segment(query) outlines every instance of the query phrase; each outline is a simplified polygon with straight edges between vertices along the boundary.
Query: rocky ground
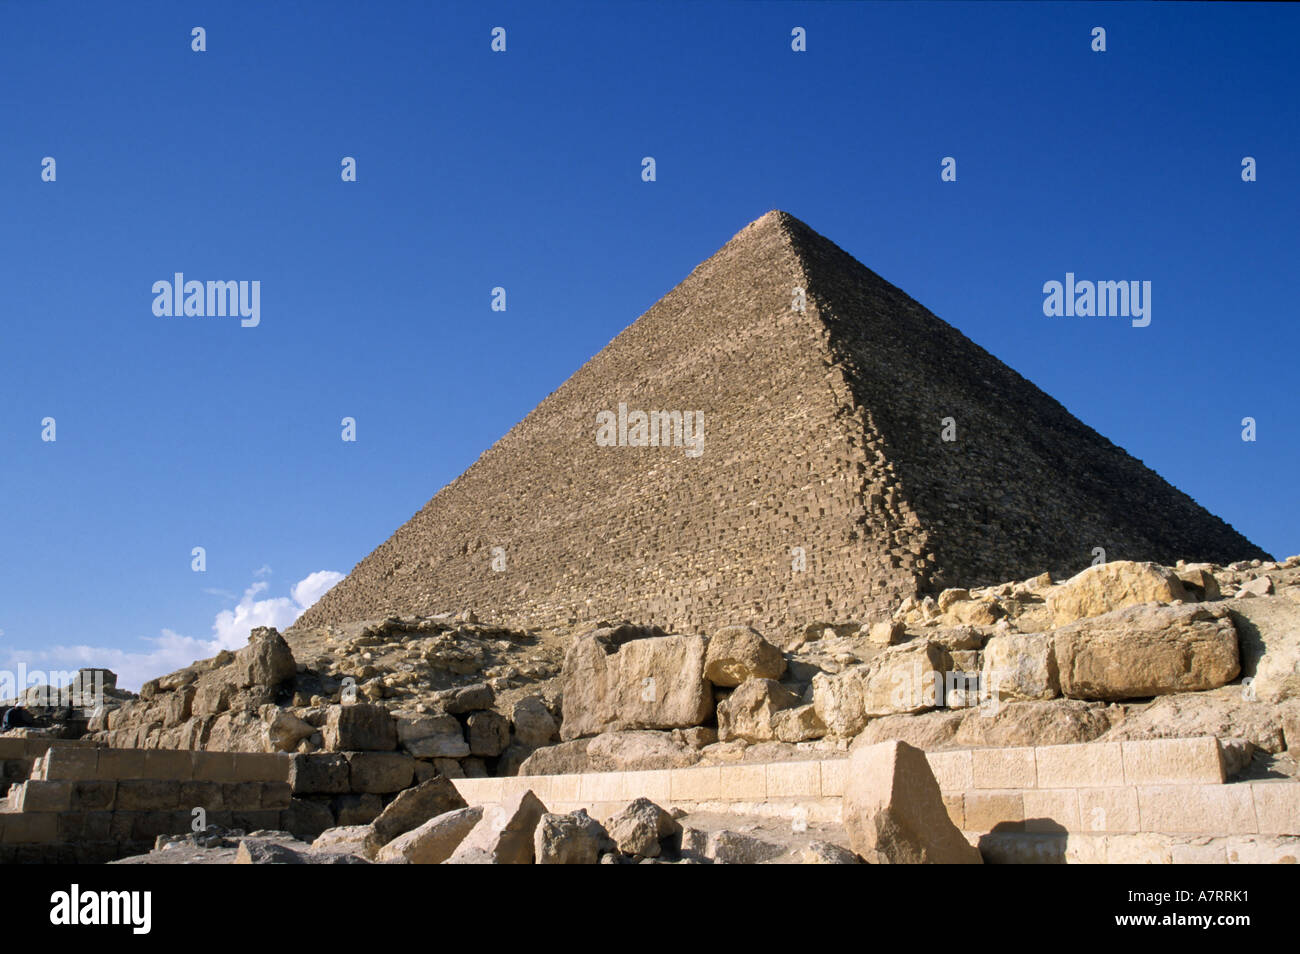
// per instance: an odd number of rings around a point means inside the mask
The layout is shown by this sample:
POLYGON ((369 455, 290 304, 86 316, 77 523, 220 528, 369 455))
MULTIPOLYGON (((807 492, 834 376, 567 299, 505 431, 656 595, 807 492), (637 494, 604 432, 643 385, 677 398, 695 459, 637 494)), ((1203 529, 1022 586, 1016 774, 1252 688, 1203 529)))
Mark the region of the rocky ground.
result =
MULTIPOLYGON (((538 814, 526 844, 526 861, 535 863, 680 864, 858 864, 862 859, 849 848, 849 836, 842 825, 811 822, 793 824, 787 820, 738 814, 666 812, 645 799, 629 805, 624 814, 644 824, 620 824, 616 818, 604 826, 580 813, 564 815, 538 814)), ((402 850, 388 849, 376 835, 373 825, 334 829, 313 840, 300 840, 288 832, 223 830, 215 827, 198 834, 159 837, 152 852, 123 859, 114 864, 289 864, 424 863, 428 860, 411 851, 423 829, 432 829, 442 815, 404 834, 402 850)), ((502 863, 466 853, 451 863, 502 863)), ((449 861, 455 852, 449 850, 441 861, 449 861)))
POLYGON ((570 631, 529 632, 478 620, 473 613, 375 621, 289 633, 259 632, 246 649, 200 662, 147 684, 136 698, 90 721, 91 737, 114 746, 310 752, 331 748, 326 729, 330 707, 353 700, 379 702, 396 717, 400 745, 423 763, 421 777, 544 774, 824 757, 846 752, 852 740, 902 739, 928 750, 981 745, 1023 745, 1214 734, 1274 757, 1270 771, 1295 771, 1285 752, 1300 735, 1300 557, 1277 563, 1254 561, 1227 566, 1114 563, 1098 565, 1059 584, 1046 577, 905 600, 890 619, 814 623, 769 637, 739 625, 706 636, 670 635, 652 627, 607 624, 570 631))

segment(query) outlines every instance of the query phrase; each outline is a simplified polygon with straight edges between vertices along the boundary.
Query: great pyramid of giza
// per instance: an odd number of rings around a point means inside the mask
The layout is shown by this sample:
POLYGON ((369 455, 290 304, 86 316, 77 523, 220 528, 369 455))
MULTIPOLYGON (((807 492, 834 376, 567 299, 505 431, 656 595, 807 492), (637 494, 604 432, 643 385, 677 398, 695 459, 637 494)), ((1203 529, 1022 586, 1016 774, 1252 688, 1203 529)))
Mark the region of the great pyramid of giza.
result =
POLYGON ((1133 457, 1076 419, 1059 403, 799 220, 775 210, 746 227, 597 354, 366 558, 302 618, 294 629, 353 620, 474 608, 482 616, 536 627, 625 618, 690 632, 739 621, 762 627, 802 626, 810 621, 866 620, 893 608, 903 596, 954 585, 973 586, 1039 574, 1069 575, 1089 565, 1097 546, 1111 559, 1229 562, 1268 555, 1133 457), (623 405, 635 439, 636 411, 703 412, 700 449, 681 446, 601 446, 597 427, 623 405), (943 419, 953 418, 956 440, 943 440, 943 419))

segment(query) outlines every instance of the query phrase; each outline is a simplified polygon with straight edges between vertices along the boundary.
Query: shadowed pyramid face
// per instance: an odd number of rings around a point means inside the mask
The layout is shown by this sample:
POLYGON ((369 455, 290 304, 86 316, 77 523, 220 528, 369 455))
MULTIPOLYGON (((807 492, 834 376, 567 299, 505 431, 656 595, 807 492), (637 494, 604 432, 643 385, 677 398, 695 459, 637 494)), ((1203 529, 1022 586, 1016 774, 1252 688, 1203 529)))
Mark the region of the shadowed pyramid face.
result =
POLYGON ((1110 559, 1227 561, 1268 556, 951 327, 792 216, 774 210, 745 228, 586 364, 359 565, 300 620, 296 628, 394 614, 433 613, 468 607, 530 627, 621 617, 686 632, 742 621, 767 628, 872 618, 919 590, 1079 571, 1101 547, 1110 559))

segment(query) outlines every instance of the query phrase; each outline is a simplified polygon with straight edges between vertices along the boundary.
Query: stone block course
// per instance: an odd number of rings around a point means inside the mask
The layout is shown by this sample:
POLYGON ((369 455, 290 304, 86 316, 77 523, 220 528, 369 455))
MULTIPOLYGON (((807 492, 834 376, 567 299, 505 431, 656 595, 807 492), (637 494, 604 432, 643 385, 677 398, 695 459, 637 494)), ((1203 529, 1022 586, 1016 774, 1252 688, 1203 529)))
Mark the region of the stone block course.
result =
POLYGON ((34 777, 50 780, 92 779, 97 777, 99 753, 97 749, 86 747, 52 747, 37 760, 33 768, 34 777))
POLYGON ((276 753, 252 753, 236 752, 234 756, 234 770, 233 781, 286 781, 289 774, 290 756, 276 753))
POLYGON ((190 777, 196 780, 222 782, 237 781, 235 769, 235 753, 231 752, 203 751, 193 751, 191 755, 192 761, 192 773, 190 777))
POLYGON ((722 797, 720 769, 716 767, 671 769, 670 788, 672 801, 699 801, 717 799, 722 797))
POLYGON ((1121 743, 1123 756, 1125 782, 1131 785, 1143 785, 1172 783, 1217 784, 1226 781, 1225 768, 1218 740, 1211 736, 1189 739, 1160 739, 1121 743))
POLYGON ((1023 831, 1025 818, 1023 794, 1019 791, 1006 791, 989 790, 967 792, 963 801, 965 825, 968 830, 982 832, 995 831, 1023 831))
POLYGON ((194 763, 193 754, 187 750, 154 749, 146 752, 145 763, 146 777, 154 779, 189 780, 194 777, 194 763))
POLYGON ((1267 781, 1250 784, 1259 834, 1300 835, 1300 782, 1267 781))
POLYGON ((1091 832, 1136 832, 1141 830, 1139 811, 1138 788, 1130 786, 1113 788, 1081 788, 1077 790, 1079 814, 1077 830, 1091 832))
POLYGON ((22 783, 10 796, 13 811, 24 813, 53 812, 70 810, 73 782, 65 780, 50 780, 32 779, 22 783))
POLYGON ((1222 834, 1236 834, 1255 833, 1257 825, 1251 784, 1232 784, 1228 785, 1180 785, 1142 786, 1137 789, 1141 831, 1160 832, 1222 834))
POLYGON ((974 787, 972 761, 972 754, 970 750, 927 752, 927 760, 936 779, 940 786, 941 791, 951 791, 962 792, 974 787))
POLYGON ((1034 747, 971 749, 971 787, 979 789, 1033 788, 1037 786, 1037 771, 1034 747))
POLYGON ((1024 828, 1025 832, 1042 832, 1079 831, 1080 827, 1079 792, 1074 789, 1031 789, 1023 790, 1024 828))
POLYGON ((148 777, 146 770, 146 751, 138 749, 119 749, 108 748, 101 750, 97 764, 97 773, 100 778, 117 780, 136 779, 144 779, 148 777))
POLYGON ((117 782, 115 806, 116 810, 125 812, 152 811, 172 811, 180 807, 181 781, 149 779, 130 779, 117 782))
POLYGON ((1079 744, 1034 747, 1037 788, 1111 787, 1124 785, 1125 781, 1121 743, 1085 743, 1079 744))
POLYGON ((819 798, 821 794, 821 774, 819 764, 813 761, 766 763, 767 789, 768 797, 773 799, 786 798, 819 798))
POLYGON ((114 807, 117 783, 113 780, 90 779, 74 781, 70 805, 74 809, 90 811, 108 810, 114 807))

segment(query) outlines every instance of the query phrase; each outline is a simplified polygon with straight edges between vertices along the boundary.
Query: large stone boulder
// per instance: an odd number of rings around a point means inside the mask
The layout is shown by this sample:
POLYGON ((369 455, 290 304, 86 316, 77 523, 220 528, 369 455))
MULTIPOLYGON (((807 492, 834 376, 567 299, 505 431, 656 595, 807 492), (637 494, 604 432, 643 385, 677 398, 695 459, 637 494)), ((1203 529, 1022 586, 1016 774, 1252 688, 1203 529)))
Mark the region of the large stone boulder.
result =
POLYGON ((924 638, 884 650, 868 663, 848 667, 836 675, 818 674, 813 679, 815 713, 831 734, 845 738, 857 735, 871 718, 901 713, 920 713, 944 704, 944 675, 952 666, 951 655, 937 643, 924 638))
POLYGON ((315 853, 339 853, 352 854, 374 861, 383 843, 376 837, 373 827, 366 825, 333 827, 325 830, 311 842, 310 852, 315 853))
POLYGON ((1263 702, 1278 703, 1288 699, 1300 699, 1300 602, 1281 596, 1266 596, 1256 598, 1235 600, 1228 604, 1239 635, 1242 675, 1249 678, 1252 695, 1263 702))
POLYGON ((1187 600, 1189 595, 1175 571, 1154 563, 1142 563, 1130 561, 1114 561, 1092 566, 1047 592, 1046 604, 1054 625, 1065 625, 1081 619, 1098 616, 1129 606, 1151 602, 1171 603, 1177 600, 1187 600))
POLYGON ((468 740, 471 755, 482 757, 494 757, 501 754, 509 744, 510 736, 510 723, 503 715, 491 710, 474 712, 467 718, 468 740))
POLYGON ((541 698, 536 696, 530 696, 519 700, 514 704, 511 718, 516 740, 526 746, 537 747, 548 745, 556 739, 558 732, 556 721, 541 698))
POLYGON ((755 630, 748 626, 735 625, 724 627, 715 633, 709 641, 705 661, 705 676, 714 686, 735 687, 750 679, 762 679, 779 680, 786 670, 786 661, 780 649, 766 640, 755 630))
POLYGON ((449 715, 465 714, 474 711, 491 709, 495 702, 495 692, 488 683, 477 683, 471 685, 449 689, 436 695, 435 699, 449 715))
POLYGON ((576 640, 566 655, 563 673, 563 716, 560 734, 565 741, 610 730, 630 728, 665 729, 701 725, 713 712, 712 688, 703 675, 707 640, 702 636, 669 636, 641 638, 617 645, 599 631, 576 640))
POLYGON ((267 722, 267 736, 273 751, 284 752, 294 752, 301 741, 310 737, 317 731, 315 727, 299 718, 287 709, 278 708, 267 722))
POLYGON ((948 816, 938 784, 922 751, 903 742, 891 741, 856 748, 850 756, 842 805, 843 821, 854 852, 871 864, 955 863, 976 864, 983 862, 978 849, 969 844, 948 816))
POLYGON ((326 720, 322 730, 325 748, 331 751, 391 751, 397 747, 397 736, 393 720, 387 708, 381 705, 362 703, 330 706, 327 711, 326 720))
POLYGON ((593 740, 589 738, 581 738, 539 748, 528 756, 519 767, 519 776, 537 776, 581 774, 592 770, 589 765, 587 751, 593 740))
POLYGON ((609 818, 606 823, 606 830, 616 844, 619 851, 629 856, 658 857, 661 852, 661 844, 664 840, 681 831, 681 825, 665 810, 647 798, 639 797, 609 818))
POLYGON ((867 723, 863 702, 863 680, 866 670, 864 665, 853 666, 834 674, 819 672, 814 675, 812 681, 814 714, 825 727, 828 734, 842 738, 851 738, 863 731, 867 723))
MULTIPOLYGON (((1132 719, 1131 706, 1058 698, 1049 701, 999 702, 993 699, 978 707, 958 710, 941 710, 915 715, 888 716, 870 721, 854 743, 868 744, 895 739, 906 742, 928 751, 958 747, 1008 747, 1081 743, 1105 737, 1127 718, 1132 719)), ((1172 699, 1200 698, 1204 694, 1168 697, 1172 699)), ((1200 731, 1190 734, 1199 735, 1215 733, 1200 731)))
POLYGON ((394 717, 397 734, 401 747, 417 758, 463 758, 471 754, 470 746, 465 737, 464 728, 454 716, 443 714, 398 713, 394 717))
POLYGON ((618 699, 619 658, 617 649, 597 632, 576 638, 566 653, 562 669, 563 702, 562 706, 561 739, 567 741, 598 734, 608 728, 617 728, 619 724, 618 699))
POLYGON ((389 794, 401 791, 411 785, 415 770, 415 761, 409 754, 397 752, 370 752, 363 751, 345 753, 349 768, 350 790, 355 793, 389 794))
POLYGON ((1290 745, 1293 755, 1300 754, 1300 697, 1279 702, 1265 702, 1253 696, 1248 686, 1228 685, 1215 690, 1158 697, 1148 704, 1131 707, 1125 718, 1103 737, 1104 741, 1138 740, 1156 738, 1190 738, 1212 735, 1224 740, 1237 739, 1243 740, 1268 753, 1281 754, 1290 745))
POLYGON ((740 739, 752 742, 770 741, 777 738, 772 719, 778 712, 798 706, 802 699, 772 679, 751 678, 743 682, 717 707, 718 733, 719 741, 725 742, 740 739))
POLYGON ((1235 678, 1240 671, 1237 633, 1227 607, 1220 604, 1190 604, 1171 606, 1144 604, 1117 610, 1061 627, 1053 632, 1062 693, 1076 699, 1123 700, 1218 688, 1235 678))
POLYGON ((290 647, 277 630, 271 627, 256 627, 251 630, 248 644, 235 653, 234 668, 236 683, 239 687, 262 686, 274 687, 295 676, 297 667, 290 647))
POLYGON ((398 836, 378 850, 375 860, 381 863, 440 864, 450 858, 465 838, 482 819, 484 811, 479 805, 452 811, 431 819, 416 828, 398 836))
POLYGON ((288 780, 294 794, 342 794, 351 792, 349 766, 346 758, 342 753, 296 754, 290 759, 288 780))
POLYGON ((692 727, 707 721, 714 712, 711 686, 704 677, 704 662, 708 639, 695 634, 638 640, 629 643, 620 648, 619 717, 626 728, 662 729, 692 727))
POLYGON ((385 844, 397 837, 422 825, 431 819, 468 806, 450 780, 442 776, 436 776, 413 787, 400 792, 371 825, 380 844, 385 844))
POLYGON ((541 818, 548 810, 532 791, 526 791, 485 807, 483 816, 456 849, 448 861, 455 863, 531 864, 535 861, 534 835, 541 818))
POLYGON ((1008 633, 990 638, 984 647, 981 677, 984 693, 1005 700, 1045 700, 1058 697, 1061 693, 1052 635, 1043 633, 1008 633))
POLYGON ((782 845, 765 840, 753 834, 725 829, 709 832, 703 854, 715 864, 760 864, 780 856, 786 851, 782 845))
POLYGON ((689 767, 699 761, 699 751, 668 732, 645 730, 629 730, 603 733, 592 739, 586 749, 586 758, 589 771, 597 772, 657 770, 689 767))
POLYGON ((613 843, 602 825, 588 815, 583 808, 572 813, 564 814, 543 813, 534 833, 534 851, 536 864, 595 864, 599 862, 600 855, 611 850, 613 843))
POLYGON ((827 728, 817 715, 814 704, 801 705, 774 713, 771 719, 772 730, 777 740, 787 743, 797 743, 823 738, 827 733, 827 728))

